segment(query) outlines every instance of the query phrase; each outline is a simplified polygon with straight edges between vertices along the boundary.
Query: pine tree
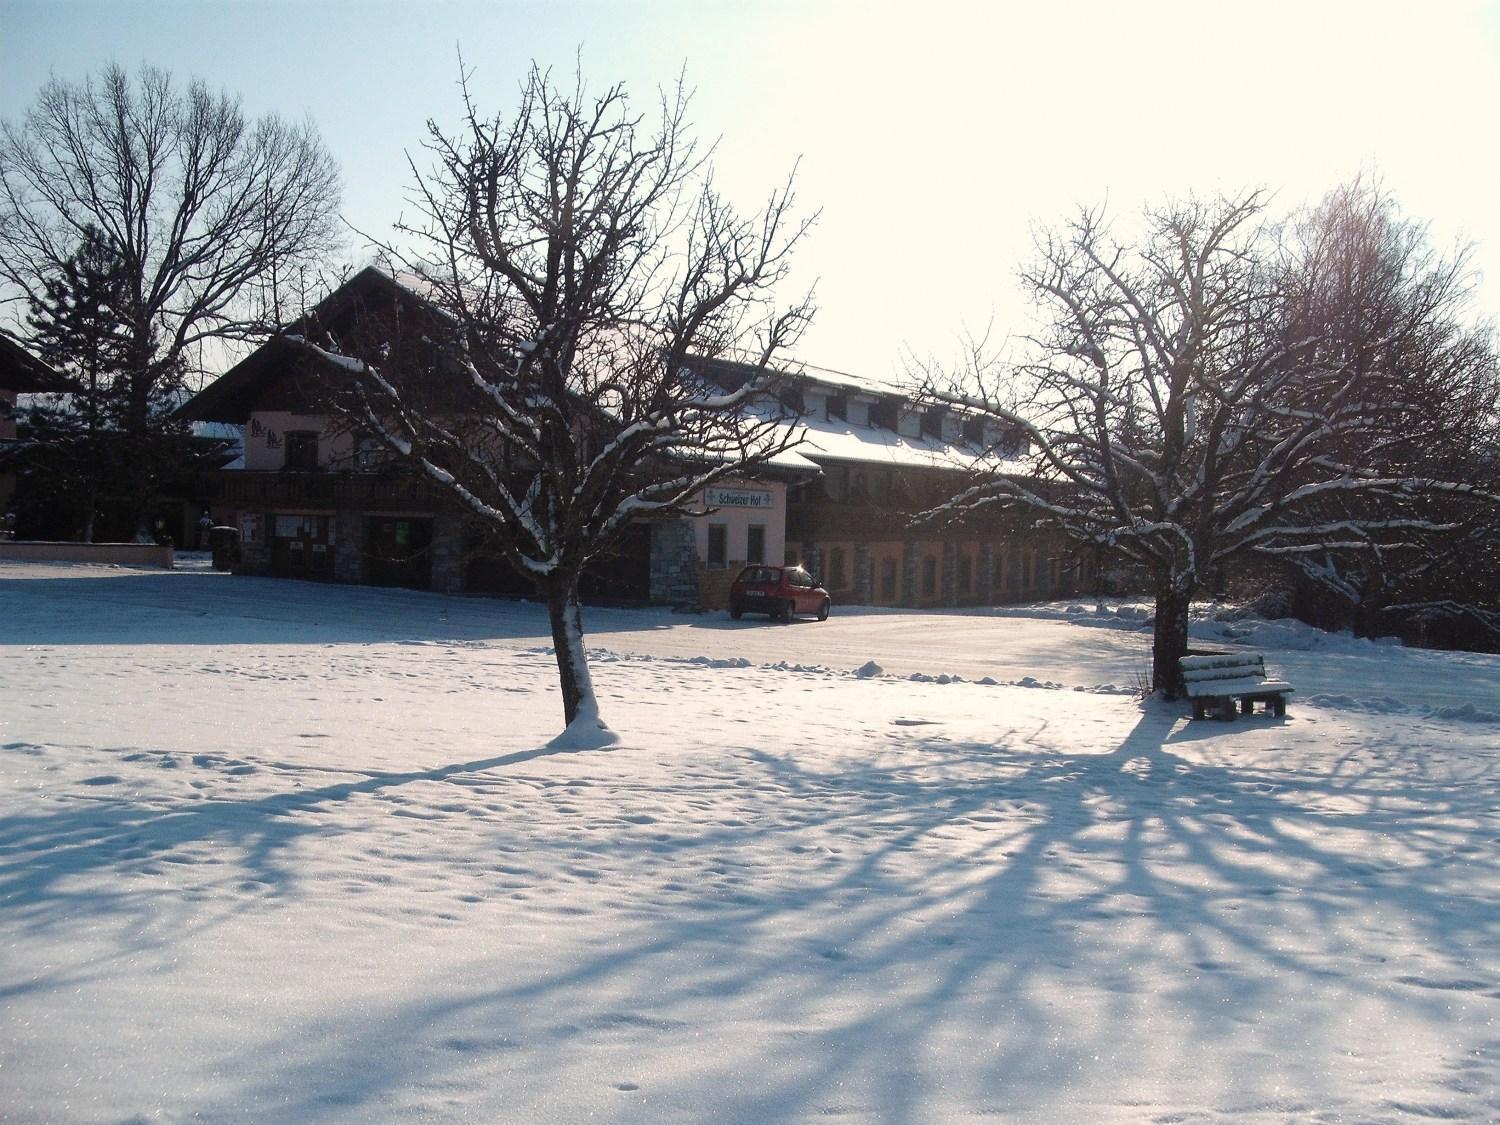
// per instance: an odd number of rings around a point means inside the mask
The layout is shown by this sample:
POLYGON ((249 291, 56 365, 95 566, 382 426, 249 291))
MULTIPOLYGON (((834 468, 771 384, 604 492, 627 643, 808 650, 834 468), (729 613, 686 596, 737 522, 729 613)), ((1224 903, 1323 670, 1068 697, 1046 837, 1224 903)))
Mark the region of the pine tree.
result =
POLYGON ((39 356, 66 377, 65 390, 36 402, 25 419, 28 436, 20 467, 25 485, 23 495, 35 530, 47 536, 65 535, 93 542, 97 516, 109 490, 126 478, 120 430, 126 408, 126 380, 129 340, 121 323, 130 288, 119 255, 101 232, 90 226, 77 250, 44 282, 41 298, 30 301, 31 344, 39 356))

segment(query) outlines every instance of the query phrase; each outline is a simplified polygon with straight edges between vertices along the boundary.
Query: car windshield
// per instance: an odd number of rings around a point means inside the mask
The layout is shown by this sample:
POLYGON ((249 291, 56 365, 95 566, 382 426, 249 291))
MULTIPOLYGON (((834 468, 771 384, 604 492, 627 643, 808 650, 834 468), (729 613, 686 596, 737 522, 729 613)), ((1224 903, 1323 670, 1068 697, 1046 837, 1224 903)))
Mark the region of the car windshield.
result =
POLYGON ((778 582, 781 574, 777 568, 765 567, 746 568, 740 576, 740 582, 755 584, 773 584, 778 582))

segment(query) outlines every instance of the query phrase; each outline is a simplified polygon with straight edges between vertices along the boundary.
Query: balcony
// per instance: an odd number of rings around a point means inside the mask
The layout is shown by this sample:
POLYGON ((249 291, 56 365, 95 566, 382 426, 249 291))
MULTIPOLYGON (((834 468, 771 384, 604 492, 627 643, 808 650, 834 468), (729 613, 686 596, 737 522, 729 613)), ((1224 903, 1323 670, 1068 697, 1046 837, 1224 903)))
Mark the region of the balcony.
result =
POLYGON ((425 482, 412 476, 348 472, 261 472, 238 470, 220 470, 204 474, 202 481, 212 500, 231 506, 263 509, 294 508, 418 510, 433 509, 439 506, 438 494, 425 482))
POLYGON ((867 504, 844 504, 832 502, 788 503, 786 533, 787 539, 801 542, 835 539, 862 539, 900 538, 909 533, 910 513, 867 504))
MULTIPOLYGON (((836 540, 871 541, 910 538, 940 538, 1015 535, 1025 525, 1014 516, 998 511, 971 512, 953 523, 944 521, 913 529, 910 521, 921 508, 898 508, 872 503, 841 503, 830 501, 788 502, 786 536, 790 541, 813 542, 836 540)), ((943 501, 939 498, 933 500, 934 507, 943 501)))

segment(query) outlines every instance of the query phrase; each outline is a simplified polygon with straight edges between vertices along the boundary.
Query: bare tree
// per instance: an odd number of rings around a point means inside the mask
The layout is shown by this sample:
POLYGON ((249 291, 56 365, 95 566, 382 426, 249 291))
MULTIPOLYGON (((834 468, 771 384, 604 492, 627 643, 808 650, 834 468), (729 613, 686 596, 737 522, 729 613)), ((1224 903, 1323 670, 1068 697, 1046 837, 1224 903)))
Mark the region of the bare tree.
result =
MULTIPOLYGON (((1466 248, 1439 254, 1422 225, 1402 216, 1395 200, 1375 183, 1359 180, 1337 189, 1290 224, 1284 301, 1285 333, 1290 338, 1313 341, 1331 370, 1357 380, 1361 400, 1377 406, 1364 430, 1348 435, 1329 455, 1383 475, 1472 481, 1498 491, 1493 452, 1500 429, 1500 377, 1492 328, 1468 316, 1473 277, 1466 248)), ((1362 548, 1330 548, 1289 557, 1299 575, 1347 607, 1355 632, 1371 636, 1393 624, 1393 613, 1414 613, 1433 602, 1455 607, 1483 590, 1490 569, 1478 562, 1495 551, 1495 512, 1456 500, 1432 500, 1427 512, 1446 529, 1438 542, 1419 533, 1362 548)), ((1367 499, 1356 493, 1328 500, 1323 517, 1370 519, 1367 499)), ((1315 382, 1299 389, 1303 399, 1315 403, 1328 389, 1315 382)), ((1486 621, 1484 610, 1476 605, 1471 619, 1486 621)))
POLYGON ((1489 495, 1470 483, 1454 483, 1365 460, 1372 443, 1398 430, 1401 413, 1349 355, 1330 345, 1326 329, 1288 317, 1288 274, 1278 241, 1265 227, 1259 193, 1148 210, 1140 239, 1130 246, 1114 239, 1097 212, 1085 211, 1065 229, 1040 237, 1037 264, 1022 275, 1041 311, 1039 332, 1025 341, 1021 362, 1002 365, 981 340, 958 369, 925 371, 929 394, 981 412, 1028 436, 1032 452, 1025 464, 988 460, 946 511, 998 504, 1023 508, 1041 524, 1130 560, 1150 574, 1156 602, 1152 687, 1174 698, 1181 692, 1178 658, 1186 652, 1189 602, 1221 566, 1250 553, 1292 559, 1343 549, 1367 550, 1454 526, 1429 510, 1432 499, 1489 495))
MULTIPOLYGON (((271 114, 249 122, 236 100, 195 80, 180 90, 165 71, 143 66, 133 78, 116 65, 78 84, 53 78, 21 121, 0 123, 0 280, 34 305, 46 299, 46 286, 87 238, 104 239, 127 277, 126 293, 115 309, 126 337, 124 434, 128 442, 145 443, 169 393, 207 341, 250 337, 276 321, 277 292, 333 245, 339 193, 338 169, 309 121, 294 126, 271 114)), ((151 482, 137 481, 143 503, 151 482)))
POLYGON ((637 114, 620 85, 591 96, 580 79, 564 90, 533 66, 514 115, 484 119, 465 91, 465 125, 453 136, 430 123, 431 173, 416 169, 413 201, 423 220, 400 227, 419 250, 396 255, 401 278, 444 314, 417 327, 388 326, 360 346, 324 340, 321 349, 355 379, 342 409, 490 528, 513 564, 545 588, 570 740, 595 743, 612 737, 600 718, 584 649, 578 591, 581 571, 638 517, 702 513, 703 488, 729 475, 753 472, 796 442, 793 431, 768 403, 770 358, 797 337, 812 313, 810 296, 778 308, 772 295, 811 220, 792 221, 791 179, 752 217, 741 216, 718 193, 685 125, 688 97, 679 83, 649 114, 637 114), (729 354, 747 358, 749 377, 737 387, 710 386, 697 373, 693 359, 729 354))

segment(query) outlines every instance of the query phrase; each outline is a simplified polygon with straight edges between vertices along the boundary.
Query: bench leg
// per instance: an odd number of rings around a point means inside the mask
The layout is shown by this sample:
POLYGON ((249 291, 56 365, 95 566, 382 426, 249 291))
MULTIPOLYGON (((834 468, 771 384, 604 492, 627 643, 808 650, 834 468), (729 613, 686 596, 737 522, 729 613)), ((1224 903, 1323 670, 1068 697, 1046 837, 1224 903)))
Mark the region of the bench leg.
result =
POLYGON ((1239 701, 1241 714, 1245 715, 1249 715, 1253 714, 1254 702, 1251 697, 1244 697, 1239 701))
POLYGON ((1192 716, 1194 720, 1200 720, 1205 718, 1206 711, 1204 701, 1195 698, 1192 703, 1192 716))
POLYGON ((1231 697, 1226 697, 1220 701, 1218 709, 1218 717, 1221 721, 1228 722, 1234 722, 1237 710, 1235 698, 1231 697))
POLYGON ((1283 695, 1277 695, 1271 703, 1273 714, 1277 717, 1284 717, 1286 713, 1286 697, 1283 695))

